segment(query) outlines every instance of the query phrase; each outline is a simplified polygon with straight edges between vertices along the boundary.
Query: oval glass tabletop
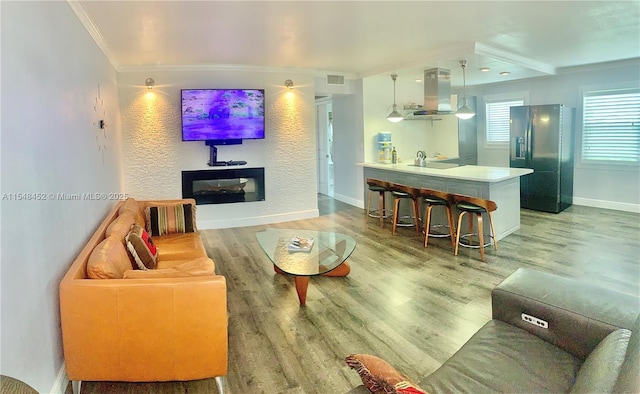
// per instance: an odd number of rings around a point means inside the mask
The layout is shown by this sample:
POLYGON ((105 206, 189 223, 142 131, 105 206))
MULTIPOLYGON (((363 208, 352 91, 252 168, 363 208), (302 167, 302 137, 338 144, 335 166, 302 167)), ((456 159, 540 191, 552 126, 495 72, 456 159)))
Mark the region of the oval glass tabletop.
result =
POLYGON ((313 276, 327 273, 335 269, 347 259, 355 249, 356 243, 355 239, 347 235, 333 232, 291 229, 270 229, 256 233, 256 237, 261 247, 277 268, 286 273, 301 276, 313 276), (290 250, 289 245, 296 236, 305 240, 313 239, 313 243, 309 251, 290 250))

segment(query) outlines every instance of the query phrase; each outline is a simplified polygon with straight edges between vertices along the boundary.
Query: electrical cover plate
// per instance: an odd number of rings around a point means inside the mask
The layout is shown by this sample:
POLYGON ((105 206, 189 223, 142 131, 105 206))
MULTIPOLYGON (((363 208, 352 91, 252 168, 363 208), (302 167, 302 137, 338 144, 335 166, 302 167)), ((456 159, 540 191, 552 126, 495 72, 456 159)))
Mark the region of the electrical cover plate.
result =
POLYGON ((521 315, 522 320, 529 323, 542 328, 547 329, 548 329, 548 322, 533 316, 523 313, 521 315))

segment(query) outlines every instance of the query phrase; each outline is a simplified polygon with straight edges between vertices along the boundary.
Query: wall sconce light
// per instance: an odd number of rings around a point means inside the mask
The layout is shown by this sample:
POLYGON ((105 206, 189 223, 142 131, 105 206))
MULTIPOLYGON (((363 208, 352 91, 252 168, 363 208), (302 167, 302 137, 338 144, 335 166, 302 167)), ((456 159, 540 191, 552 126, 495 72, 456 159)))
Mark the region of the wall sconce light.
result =
POLYGON ((155 83, 154 79, 150 78, 147 78, 145 81, 145 85, 146 85, 148 89, 152 89, 155 84, 155 83))
POLYGON ((294 88, 294 84, 292 80, 291 79, 287 79, 285 82, 285 87, 290 88, 288 89, 292 89, 294 88))

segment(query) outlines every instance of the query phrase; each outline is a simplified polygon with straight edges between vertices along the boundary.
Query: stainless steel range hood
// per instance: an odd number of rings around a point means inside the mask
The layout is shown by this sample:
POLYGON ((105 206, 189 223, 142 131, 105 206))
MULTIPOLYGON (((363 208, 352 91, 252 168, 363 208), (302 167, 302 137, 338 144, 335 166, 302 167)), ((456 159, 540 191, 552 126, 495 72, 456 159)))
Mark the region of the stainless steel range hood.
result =
POLYGON ((453 113, 451 102, 451 77, 449 69, 439 68, 424 70, 424 107, 413 112, 413 116, 430 115, 448 115, 453 113))

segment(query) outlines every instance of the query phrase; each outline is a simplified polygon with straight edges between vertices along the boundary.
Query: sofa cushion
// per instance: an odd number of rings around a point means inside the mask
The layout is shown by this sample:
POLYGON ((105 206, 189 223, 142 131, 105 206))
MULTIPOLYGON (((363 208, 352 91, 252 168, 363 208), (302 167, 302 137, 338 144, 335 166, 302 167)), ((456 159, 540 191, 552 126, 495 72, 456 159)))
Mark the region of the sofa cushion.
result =
POLYGON ((420 386, 428 392, 467 392, 471 393, 512 392, 532 393, 545 392, 567 392, 571 389, 578 371, 582 364, 582 360, 526 331, 510 324, 497 320, 491 320, 484 326, 436 371, 419 382, 420 386))
POLYGON ((186 277, 215 275, 215 263, 209 258, 205 257, 201 257, 169 268, 149 270, 144 271, 140 270, 129 270, 124 273, 124 279, 147 279, 170 278, 186 277))
POLYGON ((611 333, 598 344, 592 353, 588 356, 577 375, 575 383, 571 389, 571 393, 607 393, 612 392, 626 354, 631 332, 625 329, 620 329, 611 333))
POLYGON ((157 248, 152 239, 145 229, 135 223, 126 237, 126 245, 138 268, 142 270, 151 269, 155 268, 157 264, 157 257, 158 253, 157 248))
POLYGON ((107 228, 105 232, 105 238, 113 235, 124 243, 126 237, 135 221, 134 213, 130 210, 126 210, 115 219, 107 228))
POLYGON ((196 233, 178 234, 167 235, 158 237, 153 237, 155 243, 158 249, 158 268, 165 268, 163 265, 165 261, 190 259, 208 256, 201 239, 199 233, 195 232, 196 233))
POLYGON ((125 271, 132 269, 132 265, 126 250, 121 240, 113 236, 104 239, 94 248, 87 262, 87 277, 94 279, 122 279, 125 271))
POLYGON ((363 383, 372 393, 379 394, 391 394, 400 393, 413 394, 426 393, 407 377, 399 372, 385 361, 375 356, 366 354, 352 354, 346 357, 345 361, 347 365, 358 372, 363 383))
POLYGON ((640 393, 640 373, 639 369, 640 361, 640 314, 634 324, 624 360, 620 370, 619 376, 614 387, 613 392, 620 393, 640 393))
POLYGON ((140 208, 138 203, 134 198, 129 198, 123 202, 119 209, 119 216, 124 212, 128 211, 134 215, 135 221, 138 224, 143 227, 145 226, 145 221, 144 212, 140 208))
POLYGON ((175 203, 176 204, 147 206, 144 211, 147 231, 153 236, 160 236, 170 234, 190 233, 196 231, 195 218, 195 205, 191 204, 175 203))

